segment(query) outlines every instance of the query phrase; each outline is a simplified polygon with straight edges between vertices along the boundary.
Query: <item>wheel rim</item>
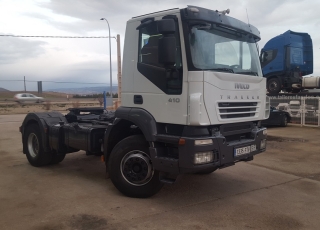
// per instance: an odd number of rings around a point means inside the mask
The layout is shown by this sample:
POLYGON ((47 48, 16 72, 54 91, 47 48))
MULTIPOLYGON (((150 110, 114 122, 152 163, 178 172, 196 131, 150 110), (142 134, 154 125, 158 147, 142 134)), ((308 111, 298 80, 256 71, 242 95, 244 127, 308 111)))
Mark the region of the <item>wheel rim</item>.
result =
POLYGON ((272 91, 275 91, 278 87, 278 83, 275 81, 271 81, 269 85, 269 89, 272 91))
POLYGON ((35 158, 38 155, 39 151, 39 142, 37 136, 33 133, 31 133, 28 138, 28 150, 31 156, 31 157, 35 158))
POLYGON ((141 151, 137 150, 136 150, 128 152, 128 153, 122 158, 120 166, 121 173, 123 177, 126 181, 132 185, 137 186, 141 186, 146 184, 152 179, 154 172, 150 157, 145 153, 141 151))

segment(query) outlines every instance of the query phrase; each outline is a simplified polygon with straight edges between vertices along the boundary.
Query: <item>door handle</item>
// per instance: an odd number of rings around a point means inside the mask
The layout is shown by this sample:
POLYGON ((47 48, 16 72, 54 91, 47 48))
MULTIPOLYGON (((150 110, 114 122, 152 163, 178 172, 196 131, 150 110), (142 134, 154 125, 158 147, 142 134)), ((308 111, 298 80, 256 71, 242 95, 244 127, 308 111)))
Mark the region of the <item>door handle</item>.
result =
POLYGON ((134 104, 143 104, 143 99, 142 95, 134 95, 134 104))

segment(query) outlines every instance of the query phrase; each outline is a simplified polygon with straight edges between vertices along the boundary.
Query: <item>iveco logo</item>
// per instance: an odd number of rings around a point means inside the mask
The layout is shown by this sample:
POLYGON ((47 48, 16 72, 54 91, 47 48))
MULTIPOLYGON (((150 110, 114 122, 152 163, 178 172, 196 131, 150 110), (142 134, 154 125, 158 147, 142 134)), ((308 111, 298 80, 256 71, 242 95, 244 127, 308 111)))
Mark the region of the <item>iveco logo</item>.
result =
POLYGON ((235 89, 249 89, 250 87, 250 85, 248 84, 235 83, 235 89))

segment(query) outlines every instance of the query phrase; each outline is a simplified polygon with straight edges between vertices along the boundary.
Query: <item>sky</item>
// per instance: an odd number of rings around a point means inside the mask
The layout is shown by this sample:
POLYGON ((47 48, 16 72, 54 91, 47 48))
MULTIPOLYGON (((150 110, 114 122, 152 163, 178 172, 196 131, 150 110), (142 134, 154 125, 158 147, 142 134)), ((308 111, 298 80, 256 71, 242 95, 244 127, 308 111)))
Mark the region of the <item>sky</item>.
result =
MULTIPOLYGON (((106 18, 109 22, 112 36, 121 35, 121 50, 124 41, 126 21, 135 16, 172 8, 184 8, 188 5, 195 5, 214 10, 221 10, 230 9, 230 16, 238 19, 247 22, 247 10, 250 23, 259 29, 262 38, 258 47, 262 48, 268 40, 288 30, 309 33, 313 41, 314 65, 314 71, 313 76, 320 76, 320 18, 317 13, 320 8, 320 1, 308 0, 220 0, 213 1, 203 0, 192 1, 186 0, 142 0, 138 1, 128 0, 44 0, 0 0, 0 35, 59 36, 108 36, 108 24, 99 18, 106 18)), ((33 81, 77 82, 66 84, 43 82, 43 90, 59 88, 71 88, 87 86, 100 86, 104 84, 109 85, 109 47, 108 38, 86 39, 42 38, 17 38, 0 36, 0 87, 15 91, 24 90, 23 80, 24 75, 27 81, 27 90, 37 90, 37 83, 33 81), (21 80, 19 81, 6 81, 8 80, 21 80)), ((117 85, 117 68, 116 39, 111 39, 113 84, 117 85)))

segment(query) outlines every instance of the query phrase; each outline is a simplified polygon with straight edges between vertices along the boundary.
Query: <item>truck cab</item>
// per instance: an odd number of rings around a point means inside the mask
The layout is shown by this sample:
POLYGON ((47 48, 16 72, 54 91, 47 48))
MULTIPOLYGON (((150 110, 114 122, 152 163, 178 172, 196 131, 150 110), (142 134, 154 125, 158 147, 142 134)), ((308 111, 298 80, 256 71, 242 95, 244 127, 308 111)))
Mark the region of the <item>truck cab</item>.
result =
POLYGON ((40 153, 54 156, 82 150, 102 155, 112 182, 125 195, 133 197, 148 197, 158 192, 164 183, 173 183, 180 173, 198 173, 205 174, 233 165, 238 162, 253 160, 253 156, 265 151, 267 130, 261 126, 261 121, 269 117, 270 103, 265 90, 266 79, 262 75, 256 44, 260 39, 260 33, 255 27, 226 15, 226 11, 221 12, 193 6, 181 9, 172 9, 132 18, 127 22, 123 57, 122 86, 122 105, 112 114, 97 110, 83 109, 71 110, 69 115, 64 116, 58 113, 28 114, 21 128, 25 153, 33 166, 41 166, 51 163, 49 156, 38 162, 33 145, 38 140, 44 140, 40 153), (41 129, 46 128, 47 132, 37 132, 36 123, 41 129), (90 114, 81 115, 82 110, 90 114))
POLYGON ((302 77, 309 74, 313 73, 313 49, 312 40, 309 34, 305 33, 299 33, 288 30, 288 31, 269 40, 261 51, 260 57, 263 75, 267 80, 267 89, 270 94, 277 94, 282 90, 289 92, 300 92, 302 85, 302 77))
POLYGON ((303 114, 303 109, 299 100, 294 100, 289 102, 289 112, 292 117, 301 117, 302 112, 303 114))
POLYGON ((260 39, 259 31, 254 27, 222 14, 197 7, 189 7, 181 10, 176 9, 133 18, 127 24, 124 52, 123 67, 122 98, 122 106, 126 107, 143 109, 149 112, 157 122, 181 125, 202 126, 259 120, 265 119, 268 110, 265 106, 266 102, 265 91, 265 80, 262 75, 256 44, 260 39))

